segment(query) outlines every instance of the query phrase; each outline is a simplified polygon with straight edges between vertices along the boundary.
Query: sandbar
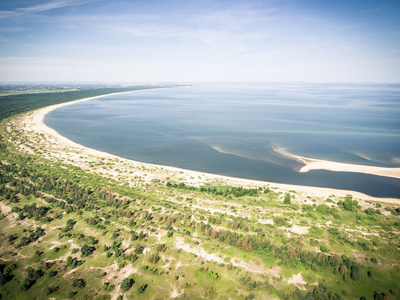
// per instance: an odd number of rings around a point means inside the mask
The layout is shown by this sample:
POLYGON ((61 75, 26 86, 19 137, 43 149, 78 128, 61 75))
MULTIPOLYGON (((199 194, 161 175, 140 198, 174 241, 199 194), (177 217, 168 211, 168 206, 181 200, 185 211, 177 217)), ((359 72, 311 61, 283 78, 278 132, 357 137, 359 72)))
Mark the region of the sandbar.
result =
POLYGON ((361 173, 394 178, 400 179, 400 168, 394 168, 382 167, 363 165, 344 163, 317 159, 300 156, 288 152, 283 148, 275 147, 274 151, 286 157, 291 158, 304 164, 304 166, 298 172, 305 173, 314 170, 325 170, 337 172, 348 172, 361 173))

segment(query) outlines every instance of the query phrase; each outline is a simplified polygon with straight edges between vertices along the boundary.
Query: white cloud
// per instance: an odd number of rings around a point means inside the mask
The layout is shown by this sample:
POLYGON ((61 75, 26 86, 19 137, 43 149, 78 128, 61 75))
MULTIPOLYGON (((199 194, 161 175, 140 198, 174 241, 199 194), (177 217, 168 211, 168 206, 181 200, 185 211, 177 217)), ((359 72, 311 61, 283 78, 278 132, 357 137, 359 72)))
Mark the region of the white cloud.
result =
POLYGON ((0 11, 0 18, 8 18, 17 16, 25 14, 40 12, 51 10, 64 7, 80 5, 96 1, 98 0, 55 0, 57 1, 52 1, 28 7, 20 8, 10 11, 0 11))

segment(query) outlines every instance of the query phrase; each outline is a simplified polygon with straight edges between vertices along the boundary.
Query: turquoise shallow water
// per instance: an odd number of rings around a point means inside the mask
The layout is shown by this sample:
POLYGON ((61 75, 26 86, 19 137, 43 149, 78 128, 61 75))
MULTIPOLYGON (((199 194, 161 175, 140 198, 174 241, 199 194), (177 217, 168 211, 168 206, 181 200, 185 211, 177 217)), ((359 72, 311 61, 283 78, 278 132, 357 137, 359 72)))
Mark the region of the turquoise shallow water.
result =
POLYGON ((280 148, 296 155, 342 162, 389 167, 400 167, 400 85, 329 85, 307 84, 236 84, 162 89, 112 95, 59 108, 46 116, 45 123, 63 135, 83 145, 139 161, 172 166, 224 175, 277 182, 356 190, 375 196, 400 197, 400 180, 362 174, 324 171, 296 172, 302 165, 294 160, 279 154, 280 148))

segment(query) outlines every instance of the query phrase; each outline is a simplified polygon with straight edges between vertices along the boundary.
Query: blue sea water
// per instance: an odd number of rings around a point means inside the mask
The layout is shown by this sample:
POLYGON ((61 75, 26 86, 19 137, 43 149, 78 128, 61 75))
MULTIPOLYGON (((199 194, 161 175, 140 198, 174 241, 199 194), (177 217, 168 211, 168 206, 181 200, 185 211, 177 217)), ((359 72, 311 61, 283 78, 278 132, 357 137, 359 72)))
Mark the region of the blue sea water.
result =
POLYGON ((388 167, 400 167, 400 85, 280 84, 238 84, 206 85, 181 88, 169 88, 111 95, 59 108, 48 114, 45 119, 45 123, 63 135, 83 145, 139 161, 237 177, 285 183, 354 190, 380 197, 400 197, 400 180, 364 174, 316 170, 305 173, 297 172, 303 165, 299 162, 282 154, 282 149, 295 155, 340 162, 388 167))

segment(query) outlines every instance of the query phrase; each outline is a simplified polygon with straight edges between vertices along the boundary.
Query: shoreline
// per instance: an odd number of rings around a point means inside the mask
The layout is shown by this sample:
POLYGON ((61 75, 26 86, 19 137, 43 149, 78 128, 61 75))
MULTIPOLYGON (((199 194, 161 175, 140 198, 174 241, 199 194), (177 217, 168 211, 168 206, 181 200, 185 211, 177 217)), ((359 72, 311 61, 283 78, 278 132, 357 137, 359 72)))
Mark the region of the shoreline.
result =
MULTIPOLYGON (((358 199, 376 201, 400 204, 400 199, 396 198, 380 198, 371 196, 355 191, 329 188, 278 183, 256 180, 232 177, 190 170, 174 167, 140 162, 125 158, 81 145, 63 136, 53 129, 47 126, 44 122, 45 116, 50 112, 60 107, 111 95, 125 93, 138 92, 140 91, 127 91, 81 99, 59 104, 49 106, 23 114, 21 120, 25 125, 25 129, 36 133, 49 135, 53 142, 58 145, 63 153, 58 155, 68 157, 69 154, 66 148, 71 147, 78 150, 81 154, 86 154, 92 158, 109 159, 117 159, 122 162, 131 164, 137 167, 155 168, 159 171, 154 178, 163 177, 167 176, 166 171, 174 173, 178 177, 184 177, 187 184, 197 186, 214 181, 223 181, 227 185, 253 187, 274 187, 286 192, 292 191, 301 192, 311 197, 328 197, 332 195, 343 197, 349 194, 358 199)), ((301 157, 290 154, 281 149, 281 155, 289 155, 294 159, 304 162, 305 166, 299 172, 307 172, 311 170, 323 167, 329 167, 331 171, 343 171, 337 165, 348 165, 345 164, 319 160, 315 160, 301 157)), ((79 162, 74 162, 80 167, 79 162)), ((152 90, 140 90, 141 92, 152 90)), ((365 171, 370 167, 367 165, 365 171)), ((371 167, 375 169, 380 167, 371 167)), ((354 166, 349 164, 348 167, 354 166)))

